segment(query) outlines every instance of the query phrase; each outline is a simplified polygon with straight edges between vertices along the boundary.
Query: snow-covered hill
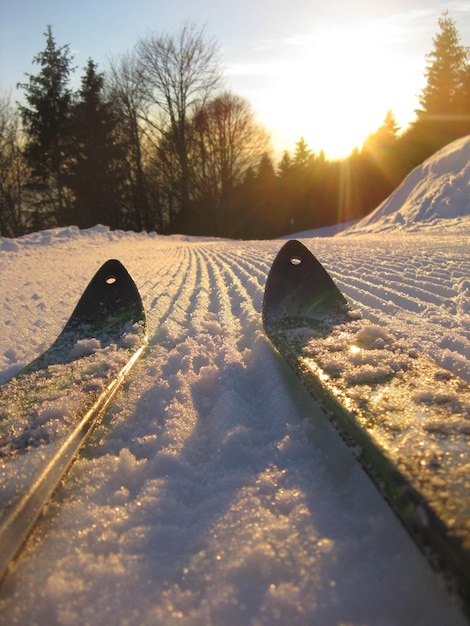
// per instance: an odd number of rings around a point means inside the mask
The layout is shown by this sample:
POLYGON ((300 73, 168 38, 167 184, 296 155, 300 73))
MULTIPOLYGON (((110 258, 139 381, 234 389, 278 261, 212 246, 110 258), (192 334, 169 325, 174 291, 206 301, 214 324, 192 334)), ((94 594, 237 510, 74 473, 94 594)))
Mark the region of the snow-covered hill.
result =
POLYGON ((446 229, 451 225, 460 228, 462 221, 470 231, 469 221, 470 217, 470 135, 448 145, 427 160, 408 175, 403 182, 376 210, 342 234, 361 234, 391 231, 415 231, 424 227, 437 229, 441 228, 442 219, 446 221, 446 229))
MULTIPOLYGON (((139 363, 48 508, 12 573, 0 588, 0 624, 47 624, 229 626, 393 625, 458 626, 467 623, 439 577, 431 569, 333 428, 263 335, 261 305, 267 272, 282 241, 241 242, 114 232, 100 226, 84 232, 72 227, 33 234, 14 240, 0 239, 0 382, 5 381, 54 341, 88 281, 105 259, 118 258, 126 265, 142 294, 149 321, 150 351, 139 363)), ((449 369, 470 381, 470 268, 468 220, 464 218, 441 220, 437 230, 417 221, 412 229, 390 229, 366 236, 305 238, 304 242, 325 265, 347 296, 375 323, 382 324, 449 369)), ((447 152, 449 162, 457 157, 454 149, 447 152)), ((421 170, 427 181, 432 165, 421 170)), ((455 179, 461 181, 459 164, 455 179)))

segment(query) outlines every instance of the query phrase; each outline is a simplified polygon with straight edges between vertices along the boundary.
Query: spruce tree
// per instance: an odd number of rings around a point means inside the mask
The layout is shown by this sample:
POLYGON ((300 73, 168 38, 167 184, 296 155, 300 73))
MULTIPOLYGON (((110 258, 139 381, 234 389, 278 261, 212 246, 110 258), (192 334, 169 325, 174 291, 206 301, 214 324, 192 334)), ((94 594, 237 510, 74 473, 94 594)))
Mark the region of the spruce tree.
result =
POLYGON ((104 75, 97 72, 97 65, 89 59, 73 111, 73 132, 74 142, 71 152, 72 158, 67 181, 74 194, 73 213, 73 222, 83 229, 99 223, 103 223, 113 228, 120 226, 120 194, 123 177, 122 171, 124 155, 116 136, 117 119, 112 104, 103 96, 104 84, 104 75))
POLYGON ((419 99, 422 109, 419 114, 426 114, 430 116, 452 116, 455 112, 456 106, 462 87, 462 82, 464 78, 468 60, 468 49, 460 44, 460 37, 454 21, 446 11, 439 19, 440 30, 433 40, 434 48, 427 56, 427 63, 426 74, 427 82, 419 99))
POLYGON ((434 49, 427 55, 426 82, 419 99, 421 107, 417 112, 417 119, 403 135, 400 141, 400 153, 404 168, 409 171, 445 145, 470 132, 468 113, 470 106, 470 81, 468 48, 461 45, 459 34, 454 21, 446 10, 439 19, 439 30, 433 40, 434 49))
POLYGON ((73 70, 71 63, 73 58, 68 45, 57 47, 50 25, 45 34, 47 47, 34 58, 34 62, 41 68, 37 75, 27 74, 30 82, 18 85, 25 91, 27 106, 19 106, 26 136, 25 156, 32 173, 30 186, 34 195, 35 217, 35 226, 40 227, 67 224, 69 217, 70 198, 65 182, 68 150, 70 143, 70 117, 72 101, 72 93, 68 86, 70 75, 73 70))

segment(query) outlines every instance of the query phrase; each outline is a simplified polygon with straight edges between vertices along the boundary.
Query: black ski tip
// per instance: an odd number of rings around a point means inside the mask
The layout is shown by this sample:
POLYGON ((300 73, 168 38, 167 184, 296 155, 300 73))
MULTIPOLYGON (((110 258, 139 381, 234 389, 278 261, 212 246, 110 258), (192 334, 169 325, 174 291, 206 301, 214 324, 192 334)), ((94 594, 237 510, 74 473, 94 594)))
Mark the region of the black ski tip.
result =
POLYGON ((94 337, 100 338, 100 333, 107 333, 110 326, 122 326, 128 323, 140 323, 144 329, 146 325, 146 317, 140 294, 132 278, 122 263, 114 258, 104 263, 91 280, 77 304, 71 316, 55 344, 56 345, 69 335, 94 337))
POLYGON ((268 327, 288 318, 305 318, 322 319, 330 313, 347 308, 347 302, 330 276, 322 265, 309 250, 299 240, 289 240, 279 251, 274 261, 268 276, 265 289, 263 304, 263 325, 268 327))
MULTIPOLYGON (((102 348, 115 343, 119 343, 120 339, 128 333, 135 335, 138 345, 145 345, 147 341, 147 325, 145 312, 139 292, 133 280, 123 265, 118 260, 112 259, 104 263, 91 280, 62 331, 49 349, 18 373, 17 377, 26 376, 33 372, 46 368, 53 364, 64 364, 77 358, 72 348, 81 340, 98 339, 102 348)), ((137 344, 130 342, 131 347, 137 344)))

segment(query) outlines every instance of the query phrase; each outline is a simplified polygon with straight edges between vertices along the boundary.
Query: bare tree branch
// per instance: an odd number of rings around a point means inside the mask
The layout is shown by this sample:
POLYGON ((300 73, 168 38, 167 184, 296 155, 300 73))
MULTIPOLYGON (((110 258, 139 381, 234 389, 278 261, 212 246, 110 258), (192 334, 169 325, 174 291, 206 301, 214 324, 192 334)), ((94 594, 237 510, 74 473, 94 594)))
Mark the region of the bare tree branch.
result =
POLYGON ((218 86, 222 76, 218 61, 217 43, 205 37, 204 29, 192 23, 183 26, 176 35, 151 36, 140 40, 136 47, 136 53, 139 60, 139 78, 144 88, 151 111, 147 119, 162 135, 168 148, 174 150, 179 166, 180 210, 185 213, 189 209, 190 181, 191 175, 189 157, 193 137, 191 126, 188 122, 193 114, 203 106, 218 86))

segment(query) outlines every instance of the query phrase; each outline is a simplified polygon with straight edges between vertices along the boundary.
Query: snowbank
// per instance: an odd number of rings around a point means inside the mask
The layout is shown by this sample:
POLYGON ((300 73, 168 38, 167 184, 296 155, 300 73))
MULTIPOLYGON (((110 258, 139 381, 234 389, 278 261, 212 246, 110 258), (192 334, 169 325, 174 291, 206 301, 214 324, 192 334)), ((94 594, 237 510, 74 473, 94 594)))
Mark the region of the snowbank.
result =
POLYGON ((417 231, 426 228, 440 229, 443 221, 457 229, 463 228, 470 233, 470 135, 450 144, 439 151, 410 173, 401 184, 376 210, 340 235, 373 234, 385 232, 417 231))

